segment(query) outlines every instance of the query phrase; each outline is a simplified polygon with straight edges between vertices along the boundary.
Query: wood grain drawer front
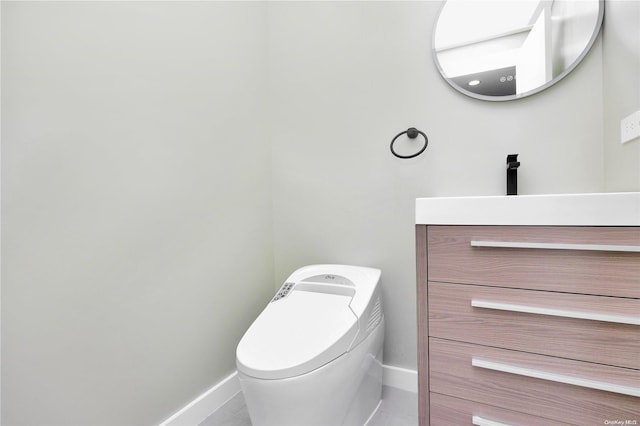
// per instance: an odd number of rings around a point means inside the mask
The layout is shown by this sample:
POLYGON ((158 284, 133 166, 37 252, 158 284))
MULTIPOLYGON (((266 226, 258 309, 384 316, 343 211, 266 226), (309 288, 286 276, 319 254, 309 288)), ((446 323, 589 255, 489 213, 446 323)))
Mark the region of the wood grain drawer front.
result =
POLYGON ((571 423, 558 422, 548 419, 516 412, 501 408, 452 397, 435 393, 431 393, 431 426, 472 426, 496 426, 500 425, 509 426, 523 425, 530 426, 567 426, 571 423))
POLYGON ((469 285, 430 282, 428 288, 429 336, 454 340, 605 364, 640 369, 640 300, 634 299, 583 295, 469 285))
POLYGON ((516 411, 535 416, 543 412, 545 417, 561 422, 580 425, 602 425, 615 418, 640 422, 640 370, 628 369, 507 350, 430 338, 430 391, 516 411))
POLYGON ((612 296, 640 298, 640 227, 542 227, 498 226, 429 226, 427 235, 428 241, 428 280, 435 281, 489 285, 612 296))

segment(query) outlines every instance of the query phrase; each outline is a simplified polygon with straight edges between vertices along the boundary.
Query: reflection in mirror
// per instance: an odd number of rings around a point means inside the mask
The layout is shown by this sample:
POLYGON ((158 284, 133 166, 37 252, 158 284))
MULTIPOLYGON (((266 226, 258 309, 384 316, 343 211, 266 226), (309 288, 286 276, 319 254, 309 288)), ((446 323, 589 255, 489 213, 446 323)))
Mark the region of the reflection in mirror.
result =
POLYGON ((520 98, 543 90, 567 75, 584 57, 596 39, 603 19, 604 0, 449 0, 444 3, 435 26, 433 48, 435 61, 442 75, 454 88, 472 97, 487 100, 507 100, 520 98))

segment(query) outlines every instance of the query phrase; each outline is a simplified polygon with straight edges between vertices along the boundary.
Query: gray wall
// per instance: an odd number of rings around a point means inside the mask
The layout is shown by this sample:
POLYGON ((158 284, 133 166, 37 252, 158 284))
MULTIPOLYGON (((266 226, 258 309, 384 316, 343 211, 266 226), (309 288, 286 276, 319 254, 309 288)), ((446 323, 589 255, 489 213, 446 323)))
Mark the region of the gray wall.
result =
POLYGON ((415 369, 414 198, 428 196, 504 194, 505 154, 520 153, 520 190, 522 194, 638 190, 638 142, 625 146, 632 154, 620 153, 613 125, 639 106, 637 77, 626 76, 629 85, 606 82, 614 72, 638 66, 637 2, 615 2, 618 12, 608 12, 604 35, 576 71, 551 89, 524 100, 493 104, 464 97, 442 81, 431 59, 431 26, 441 2, 144 2, 131 4, 116 2, 2 2, 2 425, 136 425, 157 423, 234 370, 235 344, 280 283, 295 267, 318 262, 350 263, 381 267, 387 323, 385 364, 415 369), (398 160, 389 153, 390 138, 411 125, 427 132, 430 148, 416 160, 398 160))
POLYGON ((72 2, 2 2, 2 425, 141 425, 158 423, 235 369, 235 346, 251 321, 272 295, 273 269, 271 229, 270 154, 264 113, 266 97, 266 4, 204 2, 182 3, 72 2))
POLYGON ((623 145, 620 142, 620 120, 635 111, 640 111, 640 1, 617 0, 606 2, 605 24, 603 36, 604 57, 603 64, 604 108, 604 128, 605 188, 607 192, 628 191, 640 191, 640 138, 623 145))

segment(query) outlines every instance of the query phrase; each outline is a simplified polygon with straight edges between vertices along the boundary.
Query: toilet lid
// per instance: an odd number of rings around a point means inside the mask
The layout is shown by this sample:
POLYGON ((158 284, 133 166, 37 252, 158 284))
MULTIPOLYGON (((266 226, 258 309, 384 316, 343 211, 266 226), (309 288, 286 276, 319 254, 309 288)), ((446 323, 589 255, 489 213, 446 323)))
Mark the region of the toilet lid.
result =
POLYGON ((331 361, 347 352, 358 331, 358 323, 356 317, 349 307, 350 296, 301 291, 292 291, 287 297, 271 302, 249 328, 239 343, 237 350, 237 364, 238 370, 252 377, 267 379, 278 379, 297 376, 311 371, 331 361))

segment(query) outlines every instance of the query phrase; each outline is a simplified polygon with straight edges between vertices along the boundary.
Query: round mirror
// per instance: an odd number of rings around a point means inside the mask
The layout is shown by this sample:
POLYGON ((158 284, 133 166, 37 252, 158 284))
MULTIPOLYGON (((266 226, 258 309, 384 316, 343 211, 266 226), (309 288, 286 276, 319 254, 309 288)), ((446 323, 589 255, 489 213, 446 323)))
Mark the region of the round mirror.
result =
POLYGON ((483 100, 498 101, 517 99, 539 92, 560 80, 575 68, 591 48, 600 30, 604 13, 604 0, 447 0, 442 6, 434 29, 433 40, 433 52, 435 61, 443 77, 457 90, 469 96, 483 100))

